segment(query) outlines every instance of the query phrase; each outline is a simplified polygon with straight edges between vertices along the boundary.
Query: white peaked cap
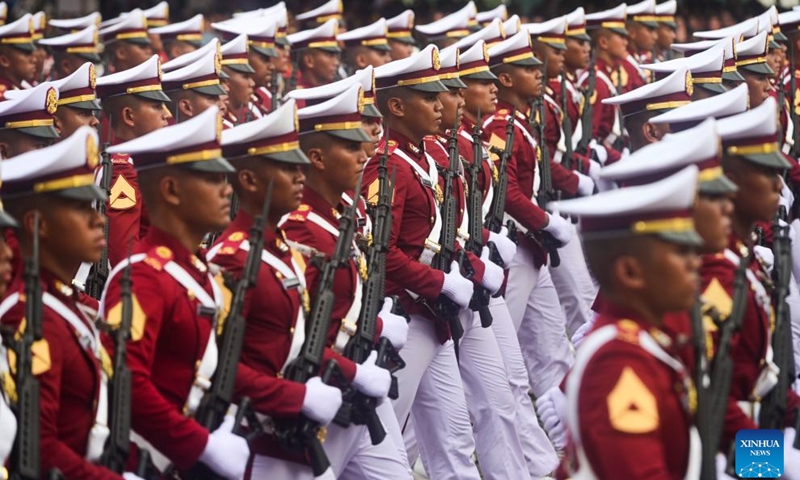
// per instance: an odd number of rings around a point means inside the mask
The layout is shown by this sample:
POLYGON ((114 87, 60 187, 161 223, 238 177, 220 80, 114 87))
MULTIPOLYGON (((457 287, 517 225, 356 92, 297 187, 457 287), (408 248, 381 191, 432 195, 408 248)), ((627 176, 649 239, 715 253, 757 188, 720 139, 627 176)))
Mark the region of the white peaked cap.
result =
POLYGON ((677 11, 677 0, 669 0, 667 1, 656 5, 655 12, 658 15, 674 15, 677 11))
POLYGON ((388 31, 387 38, 408 43, 414 43, 414 42, 411 32, 414 27, 415 15, 413 10, 408 9, 396 16, 388 19, 386 21, 388 31))
POLYGON ((469 34, 470 20, 474 18, 475 14, 470 8, 469 3, 467 6, 436 21, 423 25, 416 25, 415 29, 430 38, 438 38, 442 37, 457 38, 465 37, 469 34))
POLYGON ((348 46, 361 45, 378 49, 389 50, 387 38, 388 29, 385 18, 381 18, 374 23, 339 34, 335 37, 338 41, 343 42, 348 46))
POLYGON ((360 85, 364 93, 364 111, 361 113, 366 116, 377 117, 382 116, 374 104, 375 89, 374 88, 374 68, 370 65, 362 69, 358 70, 352 75, 341 80, 328 84, 316 87, 294 90, 287 93, 285 97, 295 99, 301 102, 305 102, 305 106, 316 104, 325 101, 342 93, 348 89, 354 84, 360 85))
POLYGON ((101 14, 98 12, 93 12, 89 14, 78 18, 58 19, 50 19, 48 22, 49 25, 63 30, 78 30, 83 29, 89 26, 94 26, 99 27, 101 22, 101 14))
POLYGON ((729 117, 718 121, 718 127, 724 151, 730 155, 737 155, 751 162, 764 166, 777 169, 788 169, 791 165, 780 150, 777 136, 778 130, 776 114, 777 108, 777 102, 773 97, 769 97, 762 104, 744 113, 729 117))
POLYGON ((100 36, 103 43, 119 40, 131 40, 131 32, 136 32, 136 39, 147 38, 147 20, 144 13, 141 9, 135 9, 124 16, 120 16, 109 25, 105 25, 101 24, 100 36))
POLYGON ((670 124, 674 132, 682 125, 694 126, 710 117, 720 119, 739 114, 746 111, 749 105, 748 87, 745 83, 727 92, 713 97, 696 101, 684 106, 651 118, 648 122, 656 124, 670 124))
POLYGON ((205 55, 193 63, 179 69, 173 70, 163 75, 161 80, 163 91, 188 90, 194 90, 200 93, 213 96, 218 95, 224 95, 228 93, 220 86, 219 78, 221 65, 221 59, 218 53, 213 51, 207 51, 205 55))
POLYGON ((520 17, 516 14, 514 14, 503 23, 503 30, 506 36, 506 37, 514 35, 520 32, 522 28, 522 23, 520 17))
POLYGON ((529 23, 522 26, 527 31, 534 41, 538 41, 546 44, 558 49, 566 49, 565 43, 567 27, 568 25, 566 16, 562 16, 540 23, 529 23))
POLYGON ((668 76, 660 80, 635 89, 629 92, 605 99, 601 103, 608 105, 619 105, 623 115, 628 116, 641 113, 665 110, 669 110, 690 104, 692 89, 692 75, 686 68, 680 68, 668 76))
POLYGON ((59 94, 58 90, 49 82, 43 82, 33 88, 15 91, 9 99, 0 103, 0 128, 13 129, 31 135, 46 138, 58 138, 58 134, 53 125, 53 115, 57 109, 59 94))
POLYGON ((169 101, 169 98, 164 95, 160 88, 161 68, 159 55, 153 55, 147 60, 135 67, 98 78, 96 86, 99 98, 124 94, 135 94, 161 101, 169 101), (159 88, 149 88, 157 85, 159 88))
POLYGON ((694 36, 703 39, 720 39, 732 36, 738 38, 744 37, 749 38, 755 36, 759 31, 759 22, 757 18, 751 18, 734 25, 715 30, 701 31, 692 33, 694 36))
POLYGON ((96 74, 94 64, 90 62, 86 62, 67 77, 51 82, 53 87, 57 89, 59 93, 58 105, 94 110, 100 110, 100 106, 96 99, 96 95, 94 91, 96 84, 96 74))
POLYGON ((298 112, 299 129, 300 135, 321 132, 350 141, 363 142, 372 141, 362 128, 361 119, 363 104, 363 91, 360 85, 355 84, 337 96, 318 104, 301 108, 298 112))
POLYGON ((376 85, 377 90, 401 86, 405 86, 417 90, 429 92, 443 92, 448 90, 440 81, 438 75, 440 64, 439 50, 435 45, 431 44, 422 50, 406 58, 390 62, 375 69, 376 85))
POLYGON ((167 34, 178 34, 186 32, 203 32, 204 20, 203 14, 198 14, 182 22, 173 23, 162 26, 148 29, 150 33, 158 34, 162 35, 167 34))
POLYGON ((453 44, 463 49, 469 48, 479 41, 485 41, 493 44, 503 40, 506 36, 503 26, 503 21, 498 18, 496 18, 480 30, 465 37, 453 44))
POLYGON ((162 71, 165 73, 187 66, 206 56, 210 52, 217 52, 221 54, 221 48, 219 39, 213 38, 212 40, 199 49, 181 55, 163 64, 162 65, 162 71))
POLYGON ((641 68, 655 72, 672 72, 679 68, 685 68, 689 70, 694 74, 697 73, 721 71, 724 63, 724 45, 719 43, 705 51, 689 57, 670 60, 663 62, 648 64, 640 64, 641 68))
POLYGON ((336 39, 338 32, 338 20, 332 19, 327 21, 323 24, 313 29, 301 31, 288 35, 287 38, 293 49, 300 48, 319 48, 338 52, 339 48, 336 39))
POLYGON ((167 1, 163 1, 148 9, 144 10, 145 17, 148 19, 148 25, 158 26, 159 25, 163 25, 167 23, 169 19, 169 5, 167 1))
POLYGON ((489 62, 492 67, 502 64, 513 64, 527 66, 532 66, 541 65, 541 62, 534 58, 530 37, 527 31, 521 31, 516 34, 497 44, 489 48, 490 61, 489 62))
POLYGON ((320 23, 327 21, 331 18, 336 19, 341 18, 341 14, 343 13, 343 6, 341 0, 330 0, 319 7, 295 16, 298 21, 303 21, 313 19, 317 19, 320 23))
POLYGON ((593 196, 551 203, 551 210, 580 217, 581 221, 581 234, 584 240, 595 238, 607 238, 623 235, 653 235, 670 242, 698 245, 702 244, 702 240, 696 233, 690 213, 697 194, 698 170, 697 165, 691 165, 664 179, 650 184, 608 191, 593 196))
POLYGON ((223 131, 221 141, 224 157, 231 159, 248 156, 263 156, 272 160, 295 164, 310 164, 309 160, 299 148, 297 112, 297 107, 295 99, 289 99, 278 108, 269 114, 253 121, 244 123, 223 131))
POLYGON ((482 24, 491 22, 496 19, 500 19, 502 22, 508 18, 508 11, 506 5, 502 3, 493 9, 486 11, 476 13, 476 19, 478 23, 482 24))

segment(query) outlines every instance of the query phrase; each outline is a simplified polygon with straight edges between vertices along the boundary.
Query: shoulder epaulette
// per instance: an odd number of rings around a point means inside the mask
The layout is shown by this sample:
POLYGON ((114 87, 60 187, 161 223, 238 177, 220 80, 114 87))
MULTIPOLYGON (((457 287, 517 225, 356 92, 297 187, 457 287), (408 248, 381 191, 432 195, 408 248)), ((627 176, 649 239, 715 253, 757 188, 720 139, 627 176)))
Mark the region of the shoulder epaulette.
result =
POLYGON ((506 109, 500 109, 495 112, 494 118, 498 120, 505 120, 509 113, 510 112, 506 109))
POLYGON ((217 254, 218 255, 232 255, 236 254, 239 250, 241 245, 247 238, 246 232, 238 231, 232 233, 225 238, 222 242, 222 244, 217 254))
POLYGON ((637 323, 628 319, 622 319, 616 322, 617 332, 617 339, 633 344, 639 344, 639 333, 641 329, 637 323))
POLYGON ((125 164, 129 163, 130 157, 130 155, 126 154, 113 154, 111 158, 112 163, 115 164, 125 164))
POLYGON ((143 262, 158 271, 163 270, 167 263, 171 261, 174 255, 172 251, 167 246, 159 246, 150 250, 147 254, 143 262))
POLYGON ((287 220, 290 221, 304 222, 307 218, 311 210, 310 206, 307 204, 301 204, 297 209, 289 214, 287 220))

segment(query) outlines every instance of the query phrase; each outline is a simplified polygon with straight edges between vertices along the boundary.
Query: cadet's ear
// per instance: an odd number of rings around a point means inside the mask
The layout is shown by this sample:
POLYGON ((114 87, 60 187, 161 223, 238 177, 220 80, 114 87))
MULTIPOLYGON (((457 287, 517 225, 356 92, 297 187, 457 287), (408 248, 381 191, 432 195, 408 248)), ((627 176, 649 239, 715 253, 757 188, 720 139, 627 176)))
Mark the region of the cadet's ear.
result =
POLYGON ((511 76, 508 72, 504 71, 496 74, 499 84, 504 88, 509 89, 513 88, 513 81, 511 76))
POLYGON ((391 97, 387 102, 388 109, 393 116, 398 117, 405 117, 405 107, 404 103, 402 99, 398 97, 391 97))
POLYGON ((120 113, 120 117, 123 123, 124 124, 132 128, 135 124, 134 115, 133 109, 128 106, 124 106, 120 113))
POLYGON ((7 159, 11 157, 10 153, 9 155, 10 149, 10 145, 8 141, 6 140, 0 140, 0 158, 5 159, 7 159))
POLYGON ((21 224, 21 228, 23 228, 26 234, 32 238, 35 227, 35 218, 37 211, 39 214, 39 236, 42 238, 46 238, 48 234, 48 224, 46 216, 42 215, 41 211, 34 209, 30 209, 24 213, 21 224))
POLYGON ((318 147, 313 147, 304 152, 311 163, 310 167, 319 170, 325 170, 325 165, 323 159, 324 159, 322 149, 318 147))
POLYGON ((0 67, 5 68, 9 68, 11 64, 11 60, 10 59, 5 53, 5 51, 0 50, 0 67))
POLYGON ((657 127, 653 124, 649 122, 645 122, 642 126, 642 130, 643 136, 647 139, 648 143, 655 143, 659 141, 663 135, 661 135, 657 127))
POLYGON ((177 108, 178 106, 178 111, 182 116, 186 118, 190 118, 194 116, 193 113, 191 103, 187 98, 182 98, 178 103, 177 108))
POLYGON ((237 172, 236 176, 239 183, 239 187, 244 190, 250 192, 256 192, 258 188, 256 177, 253 171, 246 169, 242 169, 237 172))
POLYGON ((641 289, 645 283, 641 261, 634 256, 628 255, 621 255, 612 265, 612 279, 622 288, 629 291, 633 291, 641 289))
POLYGON ((305 70, 313 69, 314 65, 314 55, 309 52, 311 51, 306 51, 302 53, 301 52, 298 64, 304 67, 305 70))
POLYGON ((167 174, 161 177, 158 181, 158 190, 161 197, 168 204, 177 206, 182 202, 179 193, 179 181, 176 176, 167 174))

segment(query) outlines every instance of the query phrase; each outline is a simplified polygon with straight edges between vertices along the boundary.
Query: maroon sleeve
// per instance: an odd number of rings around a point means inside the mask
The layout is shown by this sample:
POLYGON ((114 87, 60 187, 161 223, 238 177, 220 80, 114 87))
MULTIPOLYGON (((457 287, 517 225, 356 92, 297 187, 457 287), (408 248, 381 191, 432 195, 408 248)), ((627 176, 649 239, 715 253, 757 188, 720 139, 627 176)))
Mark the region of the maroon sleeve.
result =
POLYGON ((112 267, 126 258, 131 246, 139 240, 141 218, 143 205, 136 172, 132 164, 124 160, 115 160, 112 164, 112 172, 110 197, 107 205, 108 227, 109 232, 108 247, 109 262, 112 267))
POLYGON ((574 196, 577 194, 578 184, 578 176, 571 171, 567 169, 560 163, 550 160, 552 182, 555 189, 563 192, 569 196, 574 196))

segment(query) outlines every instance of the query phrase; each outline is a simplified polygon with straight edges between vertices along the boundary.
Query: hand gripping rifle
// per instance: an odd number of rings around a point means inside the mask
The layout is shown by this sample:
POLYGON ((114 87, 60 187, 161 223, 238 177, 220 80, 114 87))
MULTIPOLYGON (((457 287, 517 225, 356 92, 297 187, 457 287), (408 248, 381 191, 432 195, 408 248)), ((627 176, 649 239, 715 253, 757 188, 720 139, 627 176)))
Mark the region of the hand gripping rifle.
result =
POLYGON ((584 154, 588 152, 590 143, 592 139, 593 127, 593 108, 591 100, 595 93, 596 89, 596 78, 597 74, 596 67, 597 51, 593 46, 588 70, 587 87, 584 92, 584 102, 581 120, 582 135, 577 147, 578 152, 584 154))
POLYGON ((6 338, 8 346, 16 353, 16 374, 14 378, 16 386, 16 403, 12 405, 18 424, 18 429, 10 461, 11 480, 38 480, 40 476, 40 425, 39 382, 33 372, 33 344, 43 338, 42 315, 42 291, 40 281, 39 256, 39 213, 36 211, 34 218, 32 254, 24 262, 25 327, 19 335, 8 335, 6 338))
MULTIPOLYGON (((440 249, 432 262, 432 267, 445 273, 450 273, 452 261, 455 257, 465 277, 469 278, 474 273, 463 249, 457 251, 456 239, 458 226, 456 220, 458 208, 457 201, 453 189, 453 182, 459 178, 459 159, 457 139, 458 124, 456 119, 456 124, 451 131, 448 140, 449 166, 441 173, 444 181, 444 192, 441 210, 442 222, 442 229, 439 243, 440 249)), ((445 319, 450 327, 456 355, 458 357, 460 339, 464 333, 459 316, 460 307, 444 295, 440 295, 434 306, 435 313, 441 318, 445 319)))
MULTIPOLYGON (((498 233, 502 230, 505 213, 505 208, 508 186, 507 164, 512 154, 515 137, 515 124, 514 120, 516 113, 515 107, 511 112, 506 128, 505 148, 501 149, 494 146, 489 147, 490 152, 498 156, 499 160, 499 164, 497 168, 498 173, 497 178, 493 178, 493 190, 494 194, 490 205, 489 212, 484 223, 485 228, 493 232, 498 233)), ((508 231, 508 237, 517 243, 516 225, 511 219, 506 224, 508 231)), ((506 266, 495 248, 491 253, 490 260, 506 269, 506 266)))
MULTIPOLYGON (((539 121, 537 126, 538 130, 541 155, 539 160, 540 188, 537 198, 537 203, 541 209, 546 211, 547 206, 550 201, 558 200, 560 196, 558 192, 553 189, 549 150, 545 139, 546 119, 546 103, 543 96, 537 102, 537 106, 539 110, 539 121)), ((562 245, 549 232, 541 231, 542 245, 550 257, 550 264, 553 268, 560 266, 560 256, 557 249, 562 245)), ((545 60, 545 72, 547 62, 545 60)))
MULTIPOLYGON (((479 184, 479 176, 482 170, 483 154, 483 146, 481 138, 481 126, 476 122, 472 135, 473 157, 473 162, 466 164, 466 169, 469 173, 469 178, 467 202, 468 228, 468 238, 465 245, 466 250, 480 257, 483 249, 482 234, 483 229, 482 220, 483 196, 479 184)), ((481 286, 476 286, 471 301, 470 308, 479 313, 482 328, 489 328, 494 320, 488 306, 491 295, 487 289, 481 286)), ((496 250, 492 253, 499 255, 494 244, 490 242, 488 248, 496 250)), ((479 122, 481 117, 479 110, 477 117, 479 122)))
MULTIPOLYGON (((299 383, 305 383, 311 378, 317 375, 321 369, 334 301, 333 284, 336 270, 349 266, 356 222, 356 212, 359 204, 355 201, 339 219, 338 237, 333 255, 322 265, 318 289, 311 309, 306 338, 300 353, 286 368, 284 378, 299 383)), ((320 476, 330 468, 330 462, 322 446, 320 438, 324 438, 325 430, 316 422, 302 415, 297 420, 275 420, 277 437, 285 450, 308 454, 314 476, 320 476)), ((337 362, 330 359, 321 378, 326 384, 335 376, 341 376, 337 362)), ((360 176, 354 192, 360 192, 362 179, 360 176)))
POLYGON ((785 209, 782 205, 772 226, 773 236, 774 267, 772 272, 774 287, 772 294, 773 305, 775 310, 775 328, 772 338, 772 346, 774 354, 774 361, 779 369, 777 385, 763 398, 759 418, 759 428, 782 429, 787 412, 787 392, 791 389, 796 377, 795 373, 791 326, 791 318, 786 300, 789 293, 789 283, 791 279, 792 266, 791 253, 791 241, 789 237, 790 225, 780 223, 786 213, 785 209))
MULTIPOLYGON (((708 371, 708 382, 700 376, 696 383, 698 390, 703 386, 703 401, 698 396, 698 409, 696 415, 698 430, 702 439, 702 480, 716 480, 715 456, 719 449, 733 374, 733 360, 731 356, 731 343, 734 334, 740 330, 746 309, 749 286, 746 273, 752 260, 752 253, 741 259, 735 273, 733 287, 733 301, 730 314, 726 320, 715 308, 708 305, 703 306, 704 313, 712 319, 719 329, 719 339, 717 348, 708 371)), ((729 468, 733 468, 733 462, 729 457, 729 468)), ((695 341, 705 342, 704 332, 702 338, 695 341)), ((699 369, 697 375, 703 375, 699 369)))
MULTIPOLYGON (((201 400, 194 417, 197 422, 211 433, 222 424, 233 401, 236 376, 245 333, 245 319, 242 314, 246 295, 251 288, 255 287, 261 262, 261 256, 264 246, 264 232, 270 208, 274 182, 270 180, 260 215, 255 218, 248 235, 249 248, 241 278, 236 284, 228 315, 222 324, 216 325, 217 331, 216 340, 219 344, 218 365, 211 382, 211 386, 201 400)), ((259 423, 254 417, 249 405, 249 398, 243 397, 239 402, 236 412, 235 429, 239 428, 246 415, 250 426, 258 430, 259 423)), ((192 468, 187 477, 195 479, 223 479, 203 463, 197 463, 192 468)))
MULTIPOLYGON (((377 319, 384 300, 385 268, 385 257, 391 232, 391 204, 394 188, 394 178, 390 183, 387 172, 388 152, 388 134, 384 151, 379 161, 378 173, 379 183, 378 201, 374 208, 373 239, 368 252, 368 276, 363 288, 362 305, 355 334, 346 345, 343 353, 348 359, 360 364, 366 360, 374 347, 377 330, 377 319)), ((386 432, 375 411, 379 400, 356 391, 352 403, 352 420, 354 424, 367 426, 373 445, 381 443, 385 437, 386 432)), ((378 341, 376 349, 378 354, 377 365, 394 373, 405 365, 399 354, 385 337, 378 341)), ((392 386, 389 397, 397 399, 397 378, 392 374, 392 386)))
MULTIPOLYGON (((98 212, 105 220, 103 227, 104 237, 106 241, 100 259, 93 265, 92 272, 87 285, 87 292, 91 297, 100 300, 109 272, 109 225, 106 201, 100 200, 97 203, 98 212)), ((101 187, 106 194, 107 198, 111 198, 110 190, 113 171, 113 167, 110 154, 107 151, 109 147, 111 139, 111 124, 112 118, 109 116, 109 124, 106 141, 103 144, 101 158, 102 173, 101 182, 101 187)))

